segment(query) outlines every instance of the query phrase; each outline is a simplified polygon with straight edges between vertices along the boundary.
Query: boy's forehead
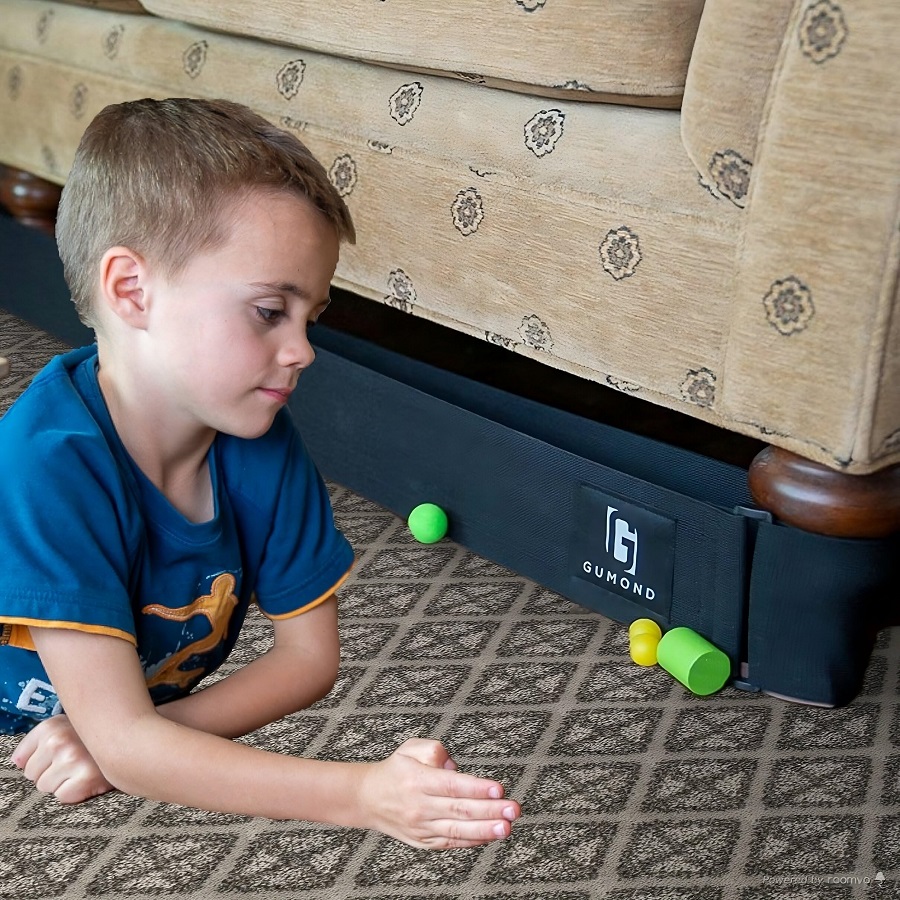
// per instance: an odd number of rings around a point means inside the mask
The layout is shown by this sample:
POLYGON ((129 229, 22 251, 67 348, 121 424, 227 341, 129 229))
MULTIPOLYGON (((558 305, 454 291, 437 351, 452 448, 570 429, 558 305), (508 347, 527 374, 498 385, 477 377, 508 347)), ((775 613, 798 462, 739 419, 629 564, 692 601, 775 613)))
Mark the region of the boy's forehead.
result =
POLYGON ((255 292, 289 294, 306 301, 323 302, 327 294, 316 282, 326 273, 329 283, 339 256, 339 238, 334 224, 306 198, 290 192, 255 191, 247 195, 231 197, 220 215, 218 234, 211 244, 192 255, 187 267, 202 277, 236 279, 255 292))
POLYGON ((322 229, 336 232, 335 226, 319 208, 307 197, 292 190, 267 187, 251 187, 225 196, 220 204, 219 221, 231 230, 232 234, 242 226, 252 225, 258 227, 274 224, 276 219, 284 214, 299 214, 304 220, 308 220, 308 229, 322 229))

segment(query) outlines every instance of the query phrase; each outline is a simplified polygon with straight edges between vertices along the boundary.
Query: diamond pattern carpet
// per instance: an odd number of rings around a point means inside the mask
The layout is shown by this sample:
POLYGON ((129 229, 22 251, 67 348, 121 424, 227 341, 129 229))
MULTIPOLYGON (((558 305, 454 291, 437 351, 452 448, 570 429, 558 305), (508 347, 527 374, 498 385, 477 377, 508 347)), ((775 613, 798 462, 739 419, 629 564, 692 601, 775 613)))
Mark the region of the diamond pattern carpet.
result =
MULTIPOLYGON (((642 670, 627 659, 627 630, 445 540, 432 546, 417 545, 396 516, 337 485, 331 485, 336 517, 357 551, 357 568, 340 595, 343 669, 334 693, 310 709, 247 736, 248 743, 280 752, 352 761, 386 756, 406 736, 434 736, 444 741, 462 769, 499 778, 524 809, 511 839, 485 848, 437 853, 414 850, 379 834, 208 813, 112 794, 78 806, 64 806, 36 792, 7 761, 15 739, 0 738, 0 898, 235 898, 311 898, 385 900, 437 898, 548 900, 799 900, 900 897, 900 635, 895 628, 881 632, 861 696, 849 707, 827 711, 727 689, 710 698, 693 698, 660 669, 642 670)), ((40 366, 65 346, 0 310, 0 355, 10 358, 11 373, 0 382, 0 414, 8 408, 40 366)), ((254 615, 219 678, 266 649, 269 639, 266 620, 254 615)))

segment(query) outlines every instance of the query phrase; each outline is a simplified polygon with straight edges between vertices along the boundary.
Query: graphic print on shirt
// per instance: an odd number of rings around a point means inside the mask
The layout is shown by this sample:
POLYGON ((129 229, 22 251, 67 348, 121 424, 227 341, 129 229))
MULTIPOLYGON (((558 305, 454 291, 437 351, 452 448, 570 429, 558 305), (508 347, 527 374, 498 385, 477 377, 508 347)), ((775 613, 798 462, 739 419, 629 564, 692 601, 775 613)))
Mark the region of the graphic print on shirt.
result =
POLYGON ((158 617, 175 623, 186 623, 182 633, 191 640, 187 645, 180 646, 156 665, 146 669, 148 689, 163 685, 184 690, 189 688, 207 672, 208 668, 203 665, 186 670, 180 668, 193 657, 198 657, 215 649, 224 641, 232 614, 239 601, 235 593, 237 581, 234 575, 225 571, 214 578, 208 594, 199 597, 187 606, 172 608, 159 604, 148 604, 141 609, 142 614, 158 617), (196 616, 202 616, 209 622, 210 632, 199 639, 191 639, 194 630, 188 627, 196 616))

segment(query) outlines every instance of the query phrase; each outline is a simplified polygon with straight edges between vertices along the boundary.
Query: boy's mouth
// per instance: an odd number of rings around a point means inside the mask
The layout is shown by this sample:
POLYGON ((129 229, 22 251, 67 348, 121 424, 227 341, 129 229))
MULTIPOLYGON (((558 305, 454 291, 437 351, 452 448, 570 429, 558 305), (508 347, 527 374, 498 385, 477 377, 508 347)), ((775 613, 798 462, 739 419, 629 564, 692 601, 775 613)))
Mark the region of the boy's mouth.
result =
POLYGON ((265 394, 278 402, 287 403, 292 392, 290 388, 275 388, 263 387, 259 389, 265 394))

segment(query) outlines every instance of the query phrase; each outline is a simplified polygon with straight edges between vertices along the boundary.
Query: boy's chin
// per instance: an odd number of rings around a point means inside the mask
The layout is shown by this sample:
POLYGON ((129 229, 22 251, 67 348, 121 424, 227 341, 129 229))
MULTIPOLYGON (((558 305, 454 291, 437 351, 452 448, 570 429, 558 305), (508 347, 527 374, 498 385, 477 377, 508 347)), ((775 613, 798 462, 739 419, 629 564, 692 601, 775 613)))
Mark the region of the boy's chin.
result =
POLYGON ((265 435, 272 427, 274 420, 274 415, 265 419, 259 419, 254 422, 242 421, 244 422, 235 422, 235 421, 223 423, 222 427, 215 429, 220 433, 226 434, 233 437, 247 440, 251 440, 259 438, 265 435))

